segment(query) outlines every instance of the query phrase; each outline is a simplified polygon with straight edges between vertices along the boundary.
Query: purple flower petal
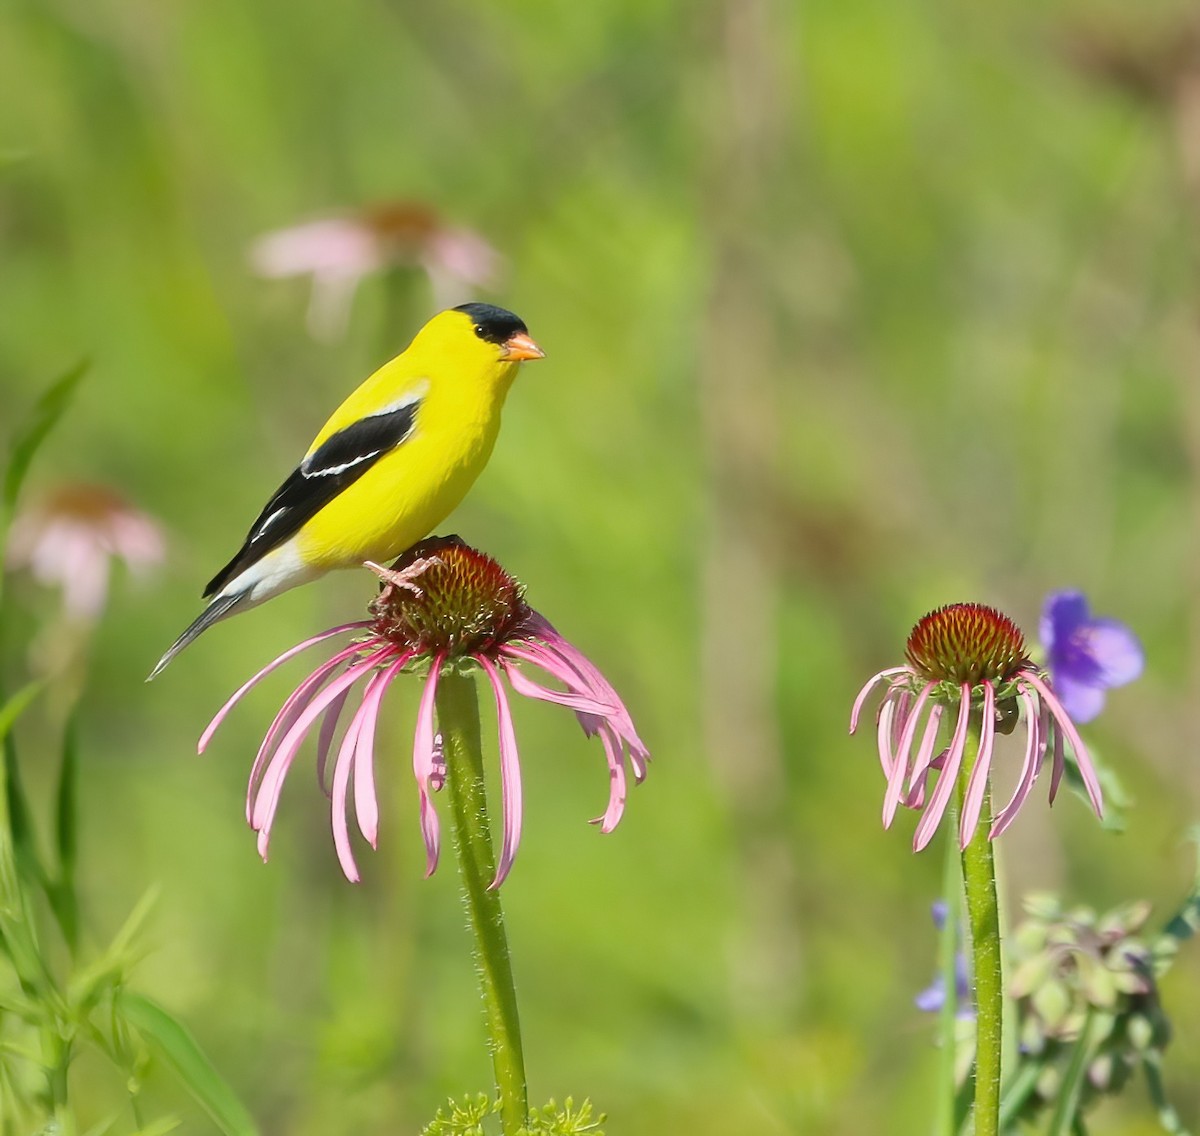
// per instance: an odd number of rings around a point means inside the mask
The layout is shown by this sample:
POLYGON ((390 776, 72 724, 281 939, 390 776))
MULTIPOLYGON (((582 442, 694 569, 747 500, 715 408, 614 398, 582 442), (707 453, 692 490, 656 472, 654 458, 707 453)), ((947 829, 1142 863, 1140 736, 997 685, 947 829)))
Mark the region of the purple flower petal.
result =
POLYGON ((1060 671, 1054 678, 1053 683, 1055 692, 1064 709, 1074 721, 1083 724, 1096 718, 1103 708, 1106 698, 1105 686, 1076 681, 1060 671))
POLYGON ((1083 593, 1075 590, 1066 590, 1049 594, 1044 603, 1039 625, 1039 637, 1047 653, 1052 653, 1059 642, 1068 638, 1088 617, 1088 603, 1083 593))
POLYGON ((921 1011, 931 1013, 940 1012, 945 1004, 945 985, 942 975, 938 974, 934 979, 931 985, 918 993, 914 998, 914 1005, 921 1011))
POLYGON ((1100 671, 1100 679, 1109 687, 1123 685, 1138 678, 1143 671, 1145 660, 1143 648, 1137 636, 1124 624, 1112 619, 1096 619, 1087 630, 1088 641, 1095 661, 1100 671))

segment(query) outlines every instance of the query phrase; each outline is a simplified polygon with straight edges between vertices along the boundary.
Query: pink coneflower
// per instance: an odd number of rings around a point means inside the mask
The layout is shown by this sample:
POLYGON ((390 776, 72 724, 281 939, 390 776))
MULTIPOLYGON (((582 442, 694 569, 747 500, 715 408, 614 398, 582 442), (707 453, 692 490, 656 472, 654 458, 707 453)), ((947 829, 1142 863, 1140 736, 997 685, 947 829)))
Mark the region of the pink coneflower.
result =
POLYGON ((271 278, 311 275, 313 281, 307 324, 314 338, 329 340, 344 332, 355 291, 363 278, 393 265, 409 265, 421 269, 429 279, 435 311, 472 299, 476 289, 493 286, 501 270, 502 258, 491 245, 473 230, 445 222, 432 207, 419 202, 397 202, 373 206, 354 214, 321 218, 265 234, 256 240, 249 251, 252 265, 259 275, 271 278))
POLYGON ((7 558, 10 568, 27 568, 40 583, 62 587, 64 611, 73 618, 92 623, 102 612, 107 596, 111 559, 118 558, 137 575, 160 563, 164 556, 164 539, 159 524, 106 487, 87 484, 65 485, 16 518, 11 529, 7 558))
POLYGON ((1089 798, 1098 816, 1102 811, 1102 797, 1094 767, 1079 734, 1045 675, 1028 658, 1022 633, 1008 617, 981 604, 955 604, 933 611, 918 622, 907 641, 907 664, 886 669, 873 676, 860 691, 852 711, 850 731, 855 732, 865 699, 879 682, 887 685, 877 716, 878 751, 887 783, 883 808, 883 825, 890 827, 899 805, 924 811, 915 831, 914 849, 919 851, 929 843, 944 815, 960 773, 970 731, 978 731, 978 756, 967 783, 958 836, 961 848, 969 844, 980 818, 994 755, 996 733, 1010 734, 1022 717, 1026 728, 1024 761, 1015 791, 990 823, 989 840, 1006 831, 1030 793, 1048 751, 1054 755, 1049 797, 1054 801, 1065 769, 1064 740, 1070 745, 1089 798), (940 771, 935 788, 927 796, 927 783, 933 770, 940 771), (949 733, 949 746, 939 747, 939 736, 949 733))
POLYGON ((427 852, 427 875, 435 871, 439 853, 439 822, 431 795, 443 786, 447 773, 434 716, 438 679, 445 668, 480 670, 488 680, 497 711, 503 811, 502 842, 493 888, 505 880, 514 859, 521 834, 522 790, 516 737, 504 681, 517 693, 574 710, 587 736, 599 735, 609 762, 610 792, 607 810, 594 821, 607 833, 619 822, 625 805, 627 760, 638 783, 644 778, 649 757, 620 698, 594 665, 523 600, 524 588, 489 557, 452 537, 429 539, 407 551, 390 570, 376 569, 386 582, 370 609, 373 618, 332 628, 288 650, 247 681, 218 712, 199 741, 201 753, 231 708, 268 673, 310 646, 346 633, 357 636, 305 679, 286 700, 267 732, 251 771, 247 797, 247 819, 258 835, 258 850, 265 860, 283 782, 305 738, 318 727, 317 766, 323 784, 340 716, 356 685, 361 683, 358 707, 343 733, 333 763, 331 789, 333 838, 343 873, 353 882, 360 878, 351 847, 347 810, 351 798, 360 833, 374 849, 378 837, 378 809, 375 790, 374 737, 380 706, 389 685, 402 674, 421 674, 423 686, 414 733, 413 769, 420 801, 419 816, 427 852), (567 689, 545 687, 525 673, 524 666, 539 668, 567 689))

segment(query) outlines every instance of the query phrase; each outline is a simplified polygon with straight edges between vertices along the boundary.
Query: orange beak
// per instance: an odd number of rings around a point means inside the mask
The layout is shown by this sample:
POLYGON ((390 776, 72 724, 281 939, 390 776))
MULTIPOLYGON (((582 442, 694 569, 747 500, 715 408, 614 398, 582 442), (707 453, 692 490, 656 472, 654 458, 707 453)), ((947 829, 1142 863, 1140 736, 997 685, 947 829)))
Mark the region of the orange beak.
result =
POLYGON ((507 361, 514 361, 537 360, 545 357, 545 353, 527 333, 518 332, 508 338, 502 346, 502 357, 507 361))

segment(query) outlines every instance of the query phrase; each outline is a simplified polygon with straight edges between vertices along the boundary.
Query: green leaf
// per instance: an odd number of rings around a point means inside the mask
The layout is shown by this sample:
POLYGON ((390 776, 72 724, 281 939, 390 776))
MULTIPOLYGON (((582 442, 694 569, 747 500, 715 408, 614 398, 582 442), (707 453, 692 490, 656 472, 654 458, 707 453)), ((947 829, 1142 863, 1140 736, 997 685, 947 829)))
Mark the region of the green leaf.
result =
POLYGON ((1001 1133, 1015 1128, 1020 1117, 1035 1088, 1043 1067, 1043 1059, 1021 1055, 1016 1073, 1004 1087, 1001 1103, 999 1124, 1001 1133))
POLYGON ((158 897, 159 889, 152 885, 143 895, 102 956, 72 977, 68 993, 71 1003, 87 1013, 108 989, 122 985, 137 959, 132 947, 158 897))
POLYGON ((1178 944, 1192 937, 1200 928, 1200 824, 1189 828, 1186 838, 1196 844, 1197 854, 1197 867, 1191 890, 1179 910, 1164 928, 1163 935, 1178 944))
POLYGON ((1061 1084, 1058 1089, 1055 1109, 1046 1136, 1069 1136, 1075 1117, 1084 1078, 1093 1047, 1091 1024, 1092 1018, 1091 1013, 1071 1052, 1071 1057, 1061 1084))
POLYGON ((6 511, 12 512, 30 465, 38 449, 70 405, 79 383, 91 364, 85 358, 58 378, 40 397, 27 421, 18 429, 11 443, 11 451, 5 471, 0 499, 6 511))
POLYGON ((1143 1059, 1143 1066, 1150 1097, 1155 1107, 1160 1125, 1165 1132, 1178 1136, 1189 1136, 1188 1132, 1175 1109, 1167 1100, 1159 1063, 1159 1052, 1151 1050, 1143 1059))
POLYGON ((76 952, 78 944, 78 900, 75 887, 75 873, 78 845, 77 833, 78 813, 78 714, 77 708, 72 710, 64 731, 63 750, 56 806, 56 841, 58 861, 58 876, 53 886, 48 889, 48 899, 72 954, 76 952))
MULTIPOLYGON (((1089 742, 1088 749, 1103 794, 1104 810, 1099 822, 1102 828, 1119 833, 1126 830, 1128 812, 1134 801, 1113 767, 1106 763, 1093 745, 1089 742)), ((1073 751, 1067 745, 1066 750, 1065 781, 1070 790, 1090 807, 1090 798, 1083 780, 1073 751)))
POLYGON ((259 1130, 253 1119, 228 1083, 222 1078, 186 1027, 158 1004, 143 996, 122 991, 117 1001, 117 1010, 126 1023, 138 1031, 172 1068, 183 1084, 226 1136, 258 1136, 259 1130))
POLYGON ((4 801, 0 808, 0 819, 5 822, 6 834, 11 840, 11 852, 19 878, 40 886, 45 886, 47 877, 38 854, 31 810, 23 789, 17 759, 16 748, 10 733, 4 732, 2 736, 4 801))

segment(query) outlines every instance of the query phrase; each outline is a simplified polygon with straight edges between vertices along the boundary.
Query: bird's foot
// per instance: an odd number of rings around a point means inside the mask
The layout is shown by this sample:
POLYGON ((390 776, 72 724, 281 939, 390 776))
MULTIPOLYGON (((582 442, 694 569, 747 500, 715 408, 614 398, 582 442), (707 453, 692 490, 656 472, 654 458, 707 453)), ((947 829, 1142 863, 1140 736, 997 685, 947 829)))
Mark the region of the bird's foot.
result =
POLYGON ((399 570, 388 568, 371 561, 364 562, 364 566, 379 576, 385 585, 409 591, 418 599, 424 594, 415 580, 431 567, 445 563, 439 557, 432 556, 415 560, 404 568, 399 570))

